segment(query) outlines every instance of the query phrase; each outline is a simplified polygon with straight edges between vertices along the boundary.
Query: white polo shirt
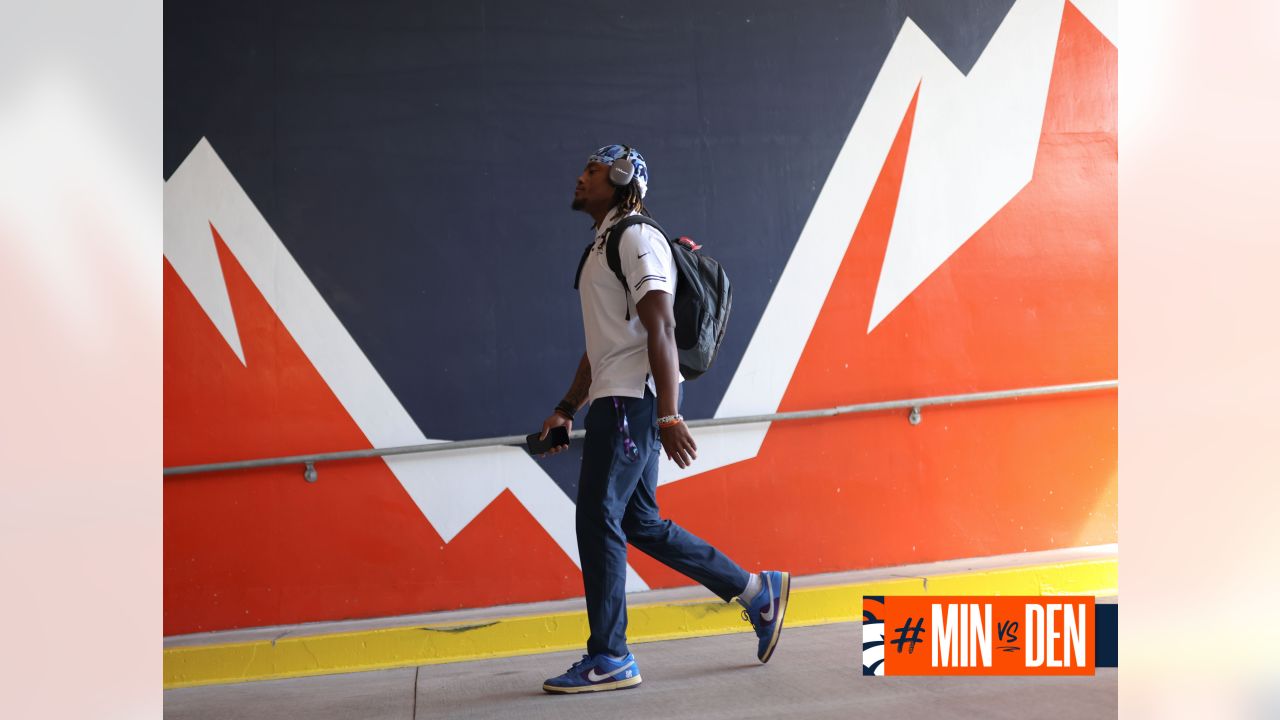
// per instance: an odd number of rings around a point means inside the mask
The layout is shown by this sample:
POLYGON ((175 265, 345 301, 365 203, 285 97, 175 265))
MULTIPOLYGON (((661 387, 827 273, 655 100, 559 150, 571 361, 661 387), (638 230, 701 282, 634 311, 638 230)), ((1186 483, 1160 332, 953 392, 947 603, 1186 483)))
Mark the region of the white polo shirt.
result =
MULTIPOLYGON (((596 243, 583 267, 579 285, 587 355, 590 363, 592 380, 588 401, 607 396, 643 397, 646 386, 657 396, 648 357, 647 332, 639 317, 636 303, 649 292, 657 290, 675 295, 677 272, 669 245, 660 232, 648 225, 633 225, 623 232, 619 241, 621 268, 630 289, 629 298, 621 283, 608 266, 604 245, 608 229, 620 219, 616 207, 602 222, 596 234, 596 243)), ((678 381, 684 381, 677 368, 678 381)))

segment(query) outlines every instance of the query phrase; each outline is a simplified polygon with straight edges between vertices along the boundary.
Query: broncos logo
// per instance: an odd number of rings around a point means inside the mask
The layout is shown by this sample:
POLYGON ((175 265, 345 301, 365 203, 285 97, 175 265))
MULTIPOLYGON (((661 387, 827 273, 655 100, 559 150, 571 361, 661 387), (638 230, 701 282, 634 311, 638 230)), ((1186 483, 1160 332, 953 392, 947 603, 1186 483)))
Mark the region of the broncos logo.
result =
POLYGON ((863 614, 862 631, 863 635, 862 654, 863 676, 884 676, 884 623, 882 619, 884 606, 884 596, 864 596, 863 601, 863 614))

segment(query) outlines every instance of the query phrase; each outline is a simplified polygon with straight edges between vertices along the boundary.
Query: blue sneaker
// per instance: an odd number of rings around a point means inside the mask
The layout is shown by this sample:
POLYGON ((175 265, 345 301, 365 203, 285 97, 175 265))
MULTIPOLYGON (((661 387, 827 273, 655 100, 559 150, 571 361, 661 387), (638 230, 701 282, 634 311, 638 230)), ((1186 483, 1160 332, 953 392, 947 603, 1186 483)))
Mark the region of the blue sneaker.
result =
POLYGON ((775 648, 781 632, 789 594, 789 572, 761 571, 762 587, 743 612, 743 618, 752 624, 758 637, 758 659, 763 663, 768 662, 775 648))
POLYGON ((565 694, 623 689, 637 685, 642 681, 638 667, 632 654, 628 653, 622 660, 614 660, 605 655, 585 656, 562 675, 546 680, 542 689, 549 693, 565 694))

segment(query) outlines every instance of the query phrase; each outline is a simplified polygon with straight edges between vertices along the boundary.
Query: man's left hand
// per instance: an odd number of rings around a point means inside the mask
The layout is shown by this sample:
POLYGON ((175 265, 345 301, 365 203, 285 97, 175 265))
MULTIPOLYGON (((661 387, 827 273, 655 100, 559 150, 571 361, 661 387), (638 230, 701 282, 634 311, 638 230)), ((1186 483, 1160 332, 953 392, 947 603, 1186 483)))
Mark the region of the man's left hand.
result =
POLYGON ((687 426, 683 421, 672 426, 659 429, 661 442, 668 458, 672 460, 682 469, 688 467, 696 457, 696 444, 687 426))

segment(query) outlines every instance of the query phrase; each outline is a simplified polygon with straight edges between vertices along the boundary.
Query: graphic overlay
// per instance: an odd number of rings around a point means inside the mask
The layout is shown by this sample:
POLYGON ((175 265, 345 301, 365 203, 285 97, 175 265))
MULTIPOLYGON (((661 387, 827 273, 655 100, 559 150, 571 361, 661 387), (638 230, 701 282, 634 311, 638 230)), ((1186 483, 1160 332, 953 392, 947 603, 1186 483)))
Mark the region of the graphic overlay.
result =
POLYGON ((863 597, 863 674, 869 676, 912 675, 1093 675, 1096 667, 1116 666, 1117 605, 1096 606, 1093 596, 939 596, 863 597))

